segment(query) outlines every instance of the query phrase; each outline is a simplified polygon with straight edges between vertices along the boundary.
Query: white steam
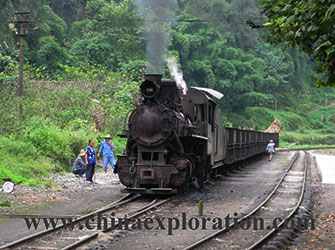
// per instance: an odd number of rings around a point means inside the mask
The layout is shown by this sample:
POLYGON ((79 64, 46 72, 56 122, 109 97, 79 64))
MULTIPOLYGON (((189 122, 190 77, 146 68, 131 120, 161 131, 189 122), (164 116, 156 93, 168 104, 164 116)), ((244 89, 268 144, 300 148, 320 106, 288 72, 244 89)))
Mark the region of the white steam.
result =
POLYGON ((183 91, 184 95, 185 95, 187 91, 187 87, 186 83, 183 78, 183 74, 180 68, 180 66, 175 57, 171 57, 166 59, 167 64, 170 72, 177 84, 178 88, 183 89, 183 91))

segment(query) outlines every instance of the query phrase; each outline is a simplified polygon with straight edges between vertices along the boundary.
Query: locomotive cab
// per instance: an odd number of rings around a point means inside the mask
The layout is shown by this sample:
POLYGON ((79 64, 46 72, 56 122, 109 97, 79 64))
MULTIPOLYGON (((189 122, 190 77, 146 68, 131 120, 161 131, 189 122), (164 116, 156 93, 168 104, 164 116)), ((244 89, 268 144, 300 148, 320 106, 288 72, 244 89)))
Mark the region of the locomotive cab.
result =
POLYGON ((206 175, 210 172, 212 168, 218 167, 223 164, 224 154, 224 150, 221 149, 224 147, 224 140, 223 125, 221 119, 221 111, 212 98, 221 99, 224 95, 216 91, 206 88, 194 87, 190 87, 186 95, 183 99, 182 106, 184 114, 188 116, 192 121, 192 123, 195 128, 192 134, 191 138, 187 137, 182 139, 187 141, 191 140, 197 142, 198 146, 191 150, 200 158, 198 161, 203 163, 195 167, 196 169, 201 170, 197 179, 207 178, 206 175))

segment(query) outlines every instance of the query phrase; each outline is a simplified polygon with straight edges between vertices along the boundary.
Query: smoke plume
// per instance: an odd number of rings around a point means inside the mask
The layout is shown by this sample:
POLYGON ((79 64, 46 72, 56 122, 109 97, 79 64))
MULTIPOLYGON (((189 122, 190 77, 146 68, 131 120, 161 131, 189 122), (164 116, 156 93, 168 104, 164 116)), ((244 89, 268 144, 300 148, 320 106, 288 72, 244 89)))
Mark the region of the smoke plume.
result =
POLYGON ((169 32, 171 25, 174 21, 174 12, 177 6, 176 0, 134 0, 137 12, 141 19, 144 19, 144 35, 146 42, 146 53, 148 64, 147 73, 157 74, 161 74, 163 72, 164 64, 164 56, 167 50, 168 44, 169 32))
POLYGON ((183 78, 183 74, 180 68, 180 65, 175 57, 171 57, 166 59, 169 70, 171 74, 174 78, 177 84, 178 88, 183 89, 183 93, 186 94, 187 90, 187 87, 186 83, 183 78))

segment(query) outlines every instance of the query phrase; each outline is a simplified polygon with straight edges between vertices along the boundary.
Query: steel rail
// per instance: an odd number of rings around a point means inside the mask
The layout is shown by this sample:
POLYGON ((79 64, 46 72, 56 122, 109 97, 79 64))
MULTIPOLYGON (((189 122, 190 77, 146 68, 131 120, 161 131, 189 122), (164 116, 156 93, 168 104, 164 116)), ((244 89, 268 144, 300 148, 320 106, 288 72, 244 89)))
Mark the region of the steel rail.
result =
POLYGON ((310 164, 310 161, 307 155, 304 164, 304 173, 303 184, 301 190, 299 199, 296 205, 291 211, 285 218, 283 221, 282 221, 275 227, 265 235, 258 240, 253 244, 247 248, 245 249, 247 250, 251 250, 255 249, 259 247, 270 239, 270 238, 274 233, 279 231, 280 229, 284 224, 287 221, 296 213, 300 206, 303 200, 306 188, 307 172, 307 166, 311 165, 310 164))
MULTIPOLYGON (((169 201, 174 198, 176 197, 174 196, 173 196, 156 203, 158 199, 156 199, 149 204, 135 211, 127 213, 129 214, 134 214, 130 216, 127 216, 128 220, 132 220, 132 219, 137 217, 152 209, 157 207, 169 201)), ((68 250, 73 249, 95 238, 100 234, 98 233, 105 233, 115 228, 109 227, 108 228, 98 231, 71 244, 59 250, 68 250)), ((121 224, 117 223, 113 226, 117 226, 117 227, 121 224)))
MULTIPOLYGON (((286 168, 283 174, 277 184, 272 191, 267 197, 266 199, 253 209, 245 215, 237 219, 237 224, 238 223, 254 214, 256 212, 266 203, 270 200, 281 184, 293 165, 296 161, 298 158, 299 153, 297 152, 296 152, 293 157, 292 159, 286 168)), ((183 248, 181 249, 184 250, 188 250, 193 249, 212 239, 222 233, 227 232, 236 224, 235 222, 233 222, 227 227, 225 227, 210 234, 190 244, 183 248)))
MULTIPOLYGON (((123 205, 141 197, 140 195, 127 194, 118 200, 109 205, 98 210, 82 216, 78 218, 74 221, 71 223, 75 224, 79 222, 87 219, 102 212, 104 212, 117 207, 123 205)), ((23 244, 27 242, 35 239, 61 229, 65 227, 70 225, 70 223, 66 224, 61 224, 53 228, 47 229, 28 236, 22 238, 6 244, 1 246, 0 245, 0 249, 7 249, 15 247, 23 244)), ((26 218, 28 217, 30 216, 26 216, 26 218)))

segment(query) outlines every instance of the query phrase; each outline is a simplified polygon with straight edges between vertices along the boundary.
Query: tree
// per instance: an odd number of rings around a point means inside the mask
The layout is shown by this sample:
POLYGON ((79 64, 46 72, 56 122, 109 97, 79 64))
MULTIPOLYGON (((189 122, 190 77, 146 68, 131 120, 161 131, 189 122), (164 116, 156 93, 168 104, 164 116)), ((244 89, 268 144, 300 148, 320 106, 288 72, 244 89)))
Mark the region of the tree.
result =
POLYGON ((67 59, 68 59, 68 55, 64 50, 55 40, 53 36, 46 36, 39 39, 39 49, 36 53, 36 66, 43 68, 49 73, 53 74, 58 72, 56 71, 60 69, 60 65, 66 63, 67 59))
POLYGON ((88 39, 79 40, 74 43, 71 50, 71 54, 78 58, 78 66, 86 62, 92 65, 102 65, 111 68, 117 67, 117 59, 113 47, 103 35, 100 34, 96 36, 88 39))
POLYGON ((264 24, 269 32, 269 41, 274 44, 279 44, 284 43, 284 48, 288 46, 294 47, 298 47, 301 51, 305 52, 309 55, 316 61, 317 65, 314 70, 318 73, 324 73, 324 76, 318 77, 317 81, 319 87, 324 86, 335 86, 335 33, 334 29, 335 19, 334 17, 335 5, 332 1, 322 1, 312 0, 308 1, 280 0, 266 0, 260 2, 264 7, 266 14, 268 18, 268 22, 264 24))
POLYGON ((105 44, 109 48, 103 56, 108 57, 112 49, 112 57, 113 65, 104 65, 106 66, 113 67, 115 71, 123 64, 133 60, 140 59, 143 55, 144 48, 141 37, 141 31, 139 27, 139 22, 136 18, 132 2, 128 0, 123 1, 118 4, 112 1, 111 2, 103 0, 88 1, 86 12, 90 20, 85 28, 86 30, 85 39, 92 42, 96 36, 99 36, 99 42, 105 44))

